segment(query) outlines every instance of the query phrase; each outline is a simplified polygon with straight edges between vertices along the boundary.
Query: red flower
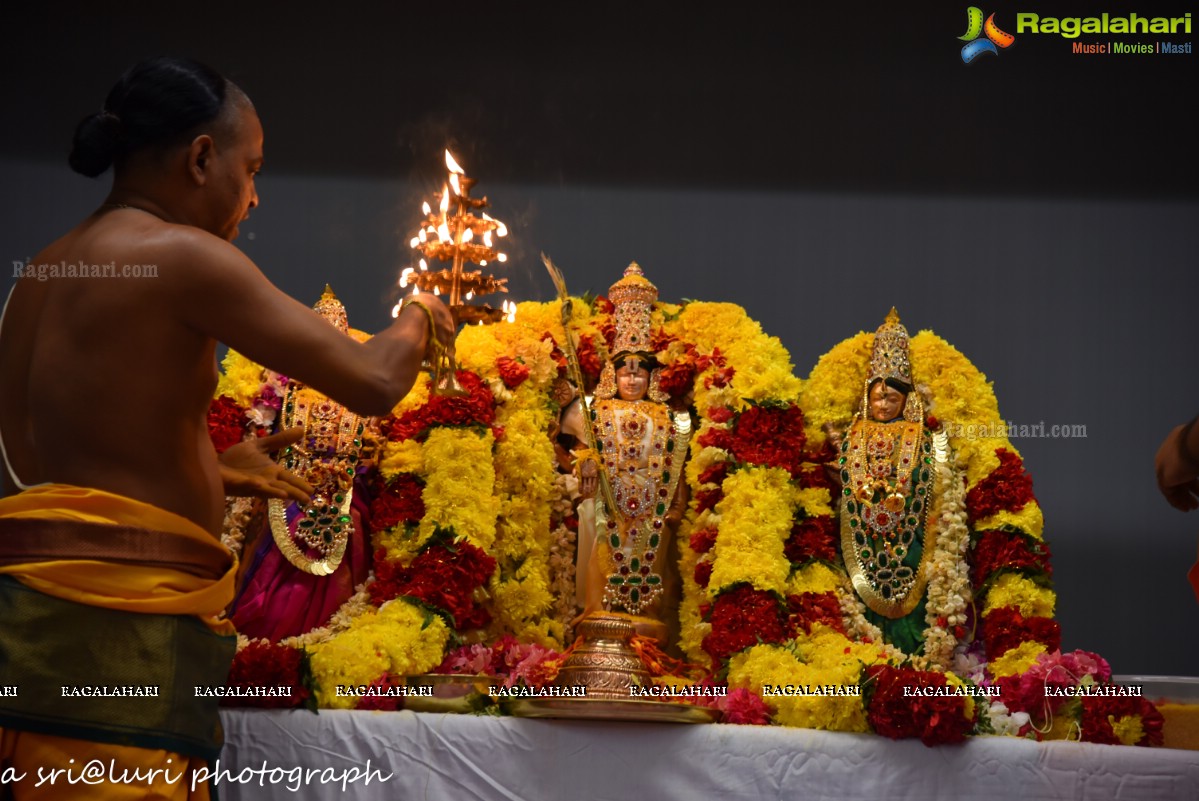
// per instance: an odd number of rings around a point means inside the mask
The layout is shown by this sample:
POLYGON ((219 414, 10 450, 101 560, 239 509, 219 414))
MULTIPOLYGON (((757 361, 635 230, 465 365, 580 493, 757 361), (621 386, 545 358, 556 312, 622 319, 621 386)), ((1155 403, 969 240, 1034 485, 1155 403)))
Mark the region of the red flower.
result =
POLYGON ((822 623, 844 634, 845 632, 841 609, 835 593, 815 593, 810 592, 788 597, 788 625, 792 633, 802 630, 810 634, 812 625, 817 622, 822 623))
POLYGON ((982 584, 997 570, 1006 568, 1052 577, 1048 544, 1017 533, 1000 530, 984 531, 970 552, 971 570, 971 580, 977 586, 982 584))
POLYGON ((723 498, 723 491, 718 488, 713 490, 706 490, 698 492, 696 496, 696 512, 697 514, 712 508, 723 498))
POLYGON ((806 438, 803 425, 803 414, 794 403, 784 408, 751 406, 741 413, 734 425, 730 451, 738 461, 759 465, 781 467, 796 475, 800 470, 806 438))
POLYGON ((222 706, 269 708, 297 708, 305 705, 311 695, 311 690, 304 683, 301 677, 307 673, 304 664, 307 657, 303 650, 261 641, 253 641, 236 653, 225 685, 234 688, 287 687, 291 689, 291 696, 234 696, 224 697, 219 701, 222 706))
POLYGON ((247 424, 246 409, 240 406, 227 396, 219 396, 210 405, 207 420, 209 433, 217 453, 221 453, 244 438, 247 424))
POLYGON ((965 715, 965 696, 923 694, 930 688, 949 687, 945 674, 908 668, 895 668, 883 665, 868 668, 869 680, 875 685, 867 706, 867 719, 877 733, 895 739, 919 737, 926 746, 963 741, 972 728, 973 722, 965 715))
POLYGON ((706 528, 692 532, 690 539, 690 546, 692 550, 698 553, 707 553, 714 545, 718 533, 715 528, 706 528))
POLYGON ((1159 746, 1163 744, 1162 727, 1164 720, 1154 704, 1142 697, 1120 696, 1082 696, 1081 741, 1109 744, 1122 744, 1113 729, 1112 722, 1128 716, 1139 715, 1144 735, 1135 745, 1159 746))
POLYGON ((693 388, 696 371, 694 360, 685 356, 679 359, 672 364, 662 367, 659 374, 659 388, 673 399, 684 399, 693 388))
POLYGON ((714 668, 722 661, 746 648, 759 643, 781 643, 787 639, 786 611, 775 596, 769 592, 756 590, 751 585, 741 585, 734 589, 724 593, 717 598, 711 610, 711 632, 703 639, 703 648, 712 657, 714 668))
POLYGON ((733 378, 736 372, 734 367, 729 366, 713 370, 705 379, 704 384, 705 388, 711 389, 713 387, 721 388, 726 387, 733 378))
POLYGON ((991 611, 983 618, 981 634, 988 656, 997 659, 1009 650, 1025 642, 1034 641, 1044 644, 1051 653, 1060 650, 1061 632, 1059 623, 1051 618, 1037 617, 1025 618, 1016 607, 1006 606, 991 611))
POLYGON ((731 465, 728 461, 714 463, 701 472, 698 479, 698 484, 704 484, 713 483, 718 485, 722 484, 728 473, 731 465))
POLYGON ((795 523, 787 540, 784 545, 784 552, 789 561, 800 564, 816 559, 831 562, 837 562, 837 546, 832 516, 823 515, 814 517, 803 518, 795 523))
POLYGON ((385 558, 385 551, 381 549, 376 553, 376 582, 370 586, 371 600, 376 606, 399 596, 408 596, 449 614, 459 632, 485 626, 491 619, 486 609, 475 602, 473 597, 475 590, 484 585, 495 571, 496 561, 480 548, 465 542, 449 545, 436 541, 417 555, 407 567, 385 558))
POLYGON ((558 376, 561 377, 566 375, 568 370, 568 361, 564 353, 557 343, 555 338, 550 333, 546 332, 541 336, 541 341, 549 340, 552 344, 552 349, 550 355, 552 360, 557 364, 558 376))
POLYGON ((720 368, 725 366, 727 362, 726 357, 720 353, 719 348, 714 348, 712 354, 706 356, 702 355, 698 355, 696 359, 697 369, 702 372, 713 366, 720 368))
POLYGON ((389 439, 395 441, 422 437, 430 427, 437 425, 466 426, 473 425, 492 426, 495 418, 495 399, 486 382, 472 372, 461 370, 457 372, 458 381, 468 394, 463 396, 431 395, 424 406, 407 412, 399 418, 389 417, 384 420, 381 426, 384 435, 389 439))
POLYGON ((730 407, 724 406, 711 406, 707 412, 707 417, 714 423, 726 423, 733 419, 735 415, 734 411, 730 407))
POLYGON ((713 567, 712 561, 704 560, 700 560, 696 565, 694 572, 694 580, 700 586, 706 588, 709 584, 713 567))
POLYGON ((581 370, 585 377, 593 381, 598 381, 603 365, 599 355, 594 336, 588 335, 580 339, 577 349, 577 354, 581 370))
POLYGON ((1002 464, 968 491, 966 499, 967 510, 971 521, 983 520, 1000 511, 1017 512, 1034 499, 1031 478, 1024 468, 1020 457, 1004 448, 997 448, 996 453, 1002 464))
POLYGON ((605 296, 597 296, 592 304, 594 310, 599 313, 609 315, 613 314, 615 310, 614 304, 605 296))
POLYGON ((372 529, 385 531, 403 523, 418 522, 424 517, 425 509, 422 498, 423 484, 414 474, 406 473, 398 476, 383 489, 373 500, 370 508, 372 529))
POLYGON ((699 436, 697 440, 701 447, 714 447, 729 450, 732 445, 732 434, 727 428, 712 427, 699 436))
POLYGON ((800 488, 823 488, 829 490, 830 494, 835 490, 825 469, 824 464, 817 463, 801 465, 798 471, 793 474, 797 483, 800 488))
POLYGON ((522 361, 506 356, 500 356, 496 362, 497 370, 505 386, 510 390, 515 389, 529 377, 531 371, 522 361))
POLYGON ((615 346, 616 329, 612 320, 609 318, 597 322, 596 324, 600 334, 604 339, 606 347, 611 354, 615 346))
POLYGON ((374 695, 364 695, 359 698, 356 708, 360 710, 385 711, 396 711, 403 708, 403 695, 386 695, 386 691, 392 688, 404 687, 406 683, 402 680, 397 681, 388 674, 384 674, 368 685, 381 693, 374 695))
POLYGON ((678 338, 674 335, 668 334, 663 327, 651 332, 651 339, 650 350, 654 353, 659 353, 666 350, 671 343, 675 342, 678 338))

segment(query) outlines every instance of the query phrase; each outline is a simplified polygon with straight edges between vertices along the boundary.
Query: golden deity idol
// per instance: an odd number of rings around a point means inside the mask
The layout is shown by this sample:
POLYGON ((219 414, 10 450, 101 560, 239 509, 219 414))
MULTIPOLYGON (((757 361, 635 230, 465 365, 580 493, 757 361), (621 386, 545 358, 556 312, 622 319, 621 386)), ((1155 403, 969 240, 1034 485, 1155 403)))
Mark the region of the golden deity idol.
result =
MULTIPOLYGON (((588 414, 596 448, 581 453, 578 465, 581 502, 577 568, 579 601, 585 616, 602 612, 628 614, 639 633, 667 645, 677 624, 677 552, 673 537, 686 503, 683 475, 692 423, 688 412, 672 412, 658 386, 659 370, 652 353, 650 313, 658 291, 634 263, 609 292, 614 309, 616 335, 611 360, 605 365, 588 414)), ((563 430, 580 429, 580 421, 569 418, 580 413, 576 405, 569 410, 563 430)))

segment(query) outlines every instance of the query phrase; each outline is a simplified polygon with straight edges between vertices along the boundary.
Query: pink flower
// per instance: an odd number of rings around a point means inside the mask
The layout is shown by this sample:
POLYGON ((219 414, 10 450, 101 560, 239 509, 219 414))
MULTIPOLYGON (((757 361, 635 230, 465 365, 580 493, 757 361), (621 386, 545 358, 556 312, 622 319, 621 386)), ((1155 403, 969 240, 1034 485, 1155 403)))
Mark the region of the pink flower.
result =
POLYGON ((770 713, 768 708, 758 695, 744 688, 731 688, 726 696, 721 699, 717 706, 724 714, 722 722, 734 724, 757 725, 768 725, 770 721, 770 713))

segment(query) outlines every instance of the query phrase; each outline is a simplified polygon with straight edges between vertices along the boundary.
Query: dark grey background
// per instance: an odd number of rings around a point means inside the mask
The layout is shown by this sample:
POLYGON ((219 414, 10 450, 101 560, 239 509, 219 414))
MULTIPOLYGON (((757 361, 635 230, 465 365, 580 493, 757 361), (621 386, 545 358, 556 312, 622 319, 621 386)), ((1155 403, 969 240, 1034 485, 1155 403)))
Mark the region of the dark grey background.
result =
MULTIPOLYGON (((553 294, 536 256, 545 250, 566 270, 573 290, 604 291, 630 260, 640 261, 668 301, 685 297, 738 302, 789 348, 800 376, 840 339, 876 326, 892 304, 912 331, 930 327, 963 351, 995 384, 1002 414, 1012 423, 1085 424, 1086 439, 1015 439, 1035 482, 1053 552, 1064 647, 1098 651, 1121 673, 1199 675, 1199 609, 1184 579, 1199 540, 1199 517, 1168 508, 1153 485, 1152 454, 1169 428, 1199 412, 1195 350, 1197 163, 1189 112, 1196 96, 1196 56, 1082 56, 1061 37, 1024 35, 1008 50, 963 66, 959 54, 966 4, 808 9, 799 4, 743 3, 715 14, 634 4, 494 4, 445 12, 435 4, 389 9, 297 3, 244 7, 215 3, 185 11, 136 2, 104 15, 62 3, 0 11, 10 38, 0 52, 5 101, 0 106, 0 262, 31 258, 103 199, 109 181, 74 176, 64 163, 75 121, 96 108, 124 67, 161 52, 197 57, 232 75, 254 98, 266 130, 267 170, 258 183, 262 200, 237 244, 294 297, 313 302, 327 280, 344 297, 354 326, 374 330, 386 323, 421 201, 440 185, 442 148, 449 144, 509 228, 511 296, 546 301, 553 294)), ((1057 15, 1128 12, 1089 4, 1048 3, 983 9, 1013 33, 1015 10, 1057 15)), ((1191 10, 1177 3, 1138 8, 1147 17, 1191 10)))

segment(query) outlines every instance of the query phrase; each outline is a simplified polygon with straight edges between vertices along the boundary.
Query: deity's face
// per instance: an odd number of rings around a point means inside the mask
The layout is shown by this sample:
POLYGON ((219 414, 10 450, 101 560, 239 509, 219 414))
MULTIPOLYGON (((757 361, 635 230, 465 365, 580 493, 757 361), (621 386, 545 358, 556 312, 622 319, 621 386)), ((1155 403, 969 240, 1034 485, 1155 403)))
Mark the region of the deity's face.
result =
POLYGON ((641 400, 646 396, 649 385, 649 371, 637 357, 629 357, 616 369, 617 391, 619 396, 622 400, 631 401, 641 400))
POLYGON ((873 420, 880 422, 889 422, 898 418, 902 415, 906 399, 906 394, 888 385, 883 380, 878 380, 870 387, 868 399, 870 415, 873 420))

